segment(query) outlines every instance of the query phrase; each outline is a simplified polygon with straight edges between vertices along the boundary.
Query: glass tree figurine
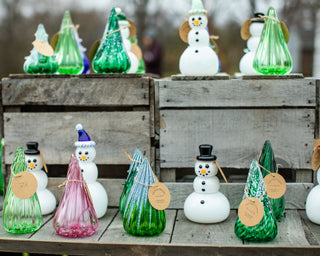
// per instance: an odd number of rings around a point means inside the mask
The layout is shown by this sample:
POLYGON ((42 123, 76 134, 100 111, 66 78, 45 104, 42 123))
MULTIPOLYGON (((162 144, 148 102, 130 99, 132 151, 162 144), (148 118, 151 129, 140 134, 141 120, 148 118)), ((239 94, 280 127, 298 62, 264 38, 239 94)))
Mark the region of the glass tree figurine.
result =
MULTIPOLYGON (((262 151, 259 158, 259 164, 264 168, 261 168, 261 172, 264 178, 266 176, 271 172, 272 173, 277 173, 277 165, 275 160, 274 153, 269 140, 266 140, 264 144, 262 151)), ((284 196, 281 197, 276 199, 270 198, 269 198, 273 211, 274 215, 277 220, 281 218, 284 212, 285 208, 285 201, 284 196)))
POLYGON ((149 188, 156 180, 150 165, 147 159, 145 158, 139 168, 139 170, 134 180, 134 183, 129 194, 124 214, 123 222, 123 226, 126 231, 130 234, 137 236, 151 236, 160 234, 165 229, 166 223, 165 210, 158 210, 152 207, 149 201, 148 196, 148 192, 149 188))
POLYGON ((138 171, 137 168, 139 167, 143 160, 143 156, 142 153, 138 147, 137 147, 135 151, 128 171, 128 175, 125 183, 123 191, 120 198, 119 205, 119 210, 122 216, 123 216, 127 200, 128 197, 131 189, 134 182, 134 179, 138 171))
POLYGON ((92 66, 93 70, 97 73, 124 73, 129 70, 131 65, 129 57, 124 46, 119 26, 116 12, 113 7, 110 14, 108 27, 105 32, 97 51, 94 57, 92 62, 92 66))
POLYGON ((285 40, 279 19, 274 8, 270 7, 267 14, 264 27, 261 35, 259 44, 254 58, 253 65, 254 69, 259 73, 266 75, 283 75, 289 73, 292 69, 292 59, 285 40))
POLYGON ((67 179, 64 192, 53 221, 53 227, 58 235, 68 237, 84 237, 92 235, 98 229, 98 219, 92 203, 90 195, 81 173, 77 158, 72 154, 68 169, 67 179))
POLYGON ((262 203, 264 210, 264 214, 262 219, 257 225, 253 226, 246 226, 240 221, 239 216, 237 217, 234 229, 235 233, 238 238, 248 241, 262 242, 263 241, 271 241, 276 237, 278 229, 277 228, 277 223, 272 211, 272 209, 266 191, 265 186, 261 172, 257 161, 253 160, 251 164, 245 188, 245 192, 243 198, 244 199, 251 197, 257 198, 262 203))
POLYGON ((66 11, 63 18, 60 29, 58 40, 55 48, 55 52, 56 58, 58 62, 59 67, 58 72, 60 74, 81 74, 84 68, 84 64, 81 55, 76 39, 74 26, 72 21, 69 11, 66 11))
MULTIPOLYGON (((55 55, 50 56, 46 56, 38 52, 36 48, 33 48, 31 51, 29 56, 25 57, 25 61, 23 67, 25 72, 31 74, 52 74, 57 72, 58 68, 58 64, 55 55)), ((48 44, 48 35, 43 25, 44 24, 39 24, 36 32, 35 35, 36 40, 39 40, 44 42, 48 44)))
POLYGON ((12 167, 12 171, 7 191, 4 202, 3 213, 3 226, 6 231, 13 233, 26 233, 33 232, 39 229, 42 223, 42 215, 39 201, 36 192, 31 197, 24 199, 19 198, 15 196, 11 188, 12 181, 14 176, 22 172, 26 171, 27 167, 25 161, 25 157, 24 152, 22 147, 18 147, 15 153, 14 160, 12 167))
POLYGON ((82 74, 89 74, 90 72, 90 65, 89 60, 85 53, 87 49, 82 45, 82 41, 83 41, 79 36, 78 31, 78 27, 79 27, 78 25, 74 27, 74 32, 76 40, 77 43, 83 60, 84 66, 84 70, 83 68, 82 74))

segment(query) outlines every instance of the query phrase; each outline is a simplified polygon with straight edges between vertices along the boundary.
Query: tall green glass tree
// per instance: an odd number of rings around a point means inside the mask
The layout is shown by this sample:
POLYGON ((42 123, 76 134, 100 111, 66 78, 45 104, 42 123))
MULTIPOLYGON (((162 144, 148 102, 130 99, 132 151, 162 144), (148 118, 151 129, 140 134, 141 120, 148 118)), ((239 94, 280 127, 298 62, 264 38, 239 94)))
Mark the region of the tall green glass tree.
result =
POLYGON ((243 199, 245 199, 248 197, 254 197, 259 199, 263 205, 264 209, 264 215, 261 221, 255 226, 250 227, 245 225, 240 221, 239 217, 237 217, 234 229, 236 235, 241 239, 248 241, 257 241, 255 242, 270 241, 276 237, 278 229, 277 227, 277 223, 272 211, 268 196, 267 195, 262 175, 257 161, 253 160, 250 167, 244 194, 243 199))
MULTIPOLYGON (((25 72, 31 74, 51 74, 55 73, 58 69, 58 63, 57 63, 55 55, 49 56, 42 55, 42 54, 38 52, 35 48, 33 48, 30 53, 30 55, 25 58, 24 66, 23 67, 25 72)), ((36 40, 39 40, 48 43, 48 35, 43 25, 44 24, 39 24, 37 30, 35 34, 36 40)))
POLYGON ((15 175, 21 172, 26 171, 26 165, 24 151, 22 147, 18 147, 15 153, 14 161, 12 165, 12 171, 9 183, 4 202, 2 220, 3 218, 3 226, 6 231, 13 233, 26 233, 33 232, 40 228, 42 221, 42 215, 39 201, 36 192, 30 197, 26 199, 20 199, 14 195, 11 189, 11 183, 14 176, 13 172, 15 175))
POLYGON ((58 71, 59 74, 81 74, 84 68, 84 63, 74 33, 74 25, 71 18, 69 11, 66 11, 63 18, 61 25, 57 43, 55 49, 55 53, 57 61, 59 66, 58 71))
MULTIPOLYGON (((277 166, 274 155, 273 149, 272 149, 270 141, 266 140, 264 144, 259 160, 259 164, 265 168, 265 169, 261 168, 261 170, 263 177, 268 176, 269 172, 273 173, 277 173, 277 166)), ((275 199, 269 198, 273 211, 274 215, 276 219, 280 219, 282 216, 284 212, 285 208, 285 200, 283 195, 282 197, 275 199)))
POLYGON ((97 73, 124 73, 130 69, 131 63, 123 43, 119 26, 116 12, 113 7, 110 14, 108 27, 106 30, 95 55, 92 62, 92 66, 93 70, 97 73))
POLYGON ((253 66, 256 71, 261 74, 268 75, 281 75, 289 73, 292 69, 292 59, 285 40, 280 23, 275 10, 273 7, 270 7, 268 11, 263 30, 261 35, 260 40, 254 59, 253 66))
POLYGON ((139 167, 143 160, 143 156, 142 153, 139 148, 136 148, 136 149, 132 158, 133 161, 131 163, 128 171, 128 175, 125 183, 123 191, 120 198, 119 205, 119 210, 122 216, 123 216, 127 200, 128 197, 132 186, 134 182, 134 179, 138 171, 137 167, 138 168, 139 167))
POLYGON ((160 234, 165 229, 166 223, 166 218, 164 210, 158 210, 152 207, 149 201, 148 196, 148 192, 149 188, 156 180, 150 165, 147 159, 145 158, 140 166, 132 187, 130 191, 124 213, 123 224, 124 229, 130 234, 137 236, 151 236, 160 234))

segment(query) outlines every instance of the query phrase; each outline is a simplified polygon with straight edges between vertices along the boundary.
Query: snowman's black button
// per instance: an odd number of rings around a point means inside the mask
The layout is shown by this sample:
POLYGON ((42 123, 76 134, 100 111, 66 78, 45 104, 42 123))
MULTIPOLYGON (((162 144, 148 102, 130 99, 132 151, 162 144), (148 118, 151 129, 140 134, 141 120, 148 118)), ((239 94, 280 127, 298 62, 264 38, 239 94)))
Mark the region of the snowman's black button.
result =
POLYGON ((197 31, 194 33, 197 35, 200 33, 197 31))
POLYGON ((206 184, 205 181, 202 181, 202 185, 205 185, 206 184))
POLYGON ((194 40, 197 42, 199 42, 199 39, 194 40))
POLYGON ((82 170, 81 168, 81 172, 84 172, 83 168, 82 170))
POLYGON ((203 200, 201 200, 200 203, 203 204, 206 202, 203 200))
POLYGON ((202 189, 203 192, 205 192, 205 189, 202 189))
POLYGON ((198 53, 200 51, 196 50, 195 49, 195 53, 198 53))

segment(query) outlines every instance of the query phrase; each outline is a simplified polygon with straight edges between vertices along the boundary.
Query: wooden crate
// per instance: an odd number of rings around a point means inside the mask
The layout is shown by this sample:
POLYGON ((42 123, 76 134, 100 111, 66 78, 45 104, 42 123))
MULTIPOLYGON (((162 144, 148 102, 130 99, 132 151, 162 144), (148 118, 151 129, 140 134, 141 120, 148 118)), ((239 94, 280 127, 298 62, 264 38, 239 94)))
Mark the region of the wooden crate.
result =
POLYGON ((220 165, 225 168, 248 169, 253 158, 257 158, 265 140, 270 140, 276 156, 277 163, 283 168, 295 171, 295 182, 312 182, 311 159, 313 148, 313 139, 318 136, 318 81, 311 78, 304 79, 297 76, 277 77, 267 76, 259 77, 246 77, 242 79, 218 80, 205 80, 199 81, 164 79, 156 81, 156 95, 158 95, 159 116, 157 120, 157 131, 160 135, 158 163, 160 167, 162 180, 175 181, 176 169, 183 168, 193 168, 195 157, 199 154, 198 145, 206 143, 213 145, 215 154, 220 165))
POLYGON ((14 75, 2 80, 2 103, 4 110, 3 116, 4 122, 4 137, 6 143, 4 157, 4 163, 8 166, 12 163, 15 151, 18 146, 25 147, 27 141, 37 141, 48 165, 65 165, 69 163, 71 154, 75 151, 74 142, 78 140, 78 134, 75 128, 76 124, 81 123, 90 136, 96 143, 97 155, 95 161, 96 165, 105 165, 112 166, 127 165, 131 164, 122 151, 123 149, 132 154, 137 146, 144 152, 154 167, 155 157, 153 142, 154 138, 154 91, 153 80, 149 75, 139 74, 117 74, 113 75, 50 76, 14 75))

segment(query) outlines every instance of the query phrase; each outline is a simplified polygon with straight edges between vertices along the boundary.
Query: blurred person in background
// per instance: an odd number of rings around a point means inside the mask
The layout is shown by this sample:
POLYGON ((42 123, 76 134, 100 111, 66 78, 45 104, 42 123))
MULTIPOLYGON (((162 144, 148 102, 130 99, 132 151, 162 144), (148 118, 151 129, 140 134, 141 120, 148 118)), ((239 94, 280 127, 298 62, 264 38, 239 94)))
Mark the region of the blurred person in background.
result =
POLYGON ((163 50, 161 42, 156 38, 156 32, 152 29, 153 30, 148 30, 143 39, 144 49, 144 53, 143 58, 145 62, 146 68, 146 73, 149 73, 158 74, 160 77, 162 73, 162 64, 163 50))

